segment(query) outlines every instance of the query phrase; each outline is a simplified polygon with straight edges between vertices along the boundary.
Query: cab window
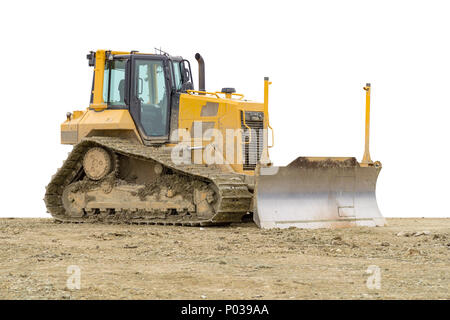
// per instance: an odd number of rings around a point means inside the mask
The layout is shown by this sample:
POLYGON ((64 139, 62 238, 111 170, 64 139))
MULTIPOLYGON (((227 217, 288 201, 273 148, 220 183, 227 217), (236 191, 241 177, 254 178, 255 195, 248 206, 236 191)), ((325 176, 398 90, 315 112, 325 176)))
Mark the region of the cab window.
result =
POLYGON ((182 81, 180 67, 180 62, 176 61, 173 61, 174 78, 175 86, 175 87, 177 91, 181 90, 182 86, 182 81))
POLYGON ((125 94, 125 70, 126 60, 113 60, 106 62, 104 75, 103 94, 103 101, 109 105, 120 106, 125 106, 124 98, 125 94))

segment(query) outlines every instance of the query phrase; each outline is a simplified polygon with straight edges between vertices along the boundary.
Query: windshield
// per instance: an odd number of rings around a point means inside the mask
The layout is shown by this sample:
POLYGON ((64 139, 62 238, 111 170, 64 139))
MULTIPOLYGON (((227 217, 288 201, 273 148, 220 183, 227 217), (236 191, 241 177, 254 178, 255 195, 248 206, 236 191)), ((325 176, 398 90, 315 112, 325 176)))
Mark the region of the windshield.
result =
POLYGON ((126 60, 114 60, 106 62, 104 75, 103 94, 103 101, 109 105, 120 106, 125 106, 124 98, 125 92, 125 70, 126 60))

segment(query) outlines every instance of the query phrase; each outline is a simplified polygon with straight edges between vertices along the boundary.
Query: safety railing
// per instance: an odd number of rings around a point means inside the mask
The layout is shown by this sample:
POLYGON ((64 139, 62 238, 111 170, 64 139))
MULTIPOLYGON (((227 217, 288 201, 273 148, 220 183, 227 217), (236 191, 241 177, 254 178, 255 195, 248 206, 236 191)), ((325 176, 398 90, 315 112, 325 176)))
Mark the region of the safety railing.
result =
POLYGON ((236 100, 241 100, 244 98, 244 94, 236 93, 227 93, 216 91, 217 92, 213 92, 194 90, 186 90, 187 93, 191 95, 193 94, 202 95, 210 95, 215 96, 215 97, 220 99, 221 98, 220 94, 227 95, 235 96, 240 97, 236 100))

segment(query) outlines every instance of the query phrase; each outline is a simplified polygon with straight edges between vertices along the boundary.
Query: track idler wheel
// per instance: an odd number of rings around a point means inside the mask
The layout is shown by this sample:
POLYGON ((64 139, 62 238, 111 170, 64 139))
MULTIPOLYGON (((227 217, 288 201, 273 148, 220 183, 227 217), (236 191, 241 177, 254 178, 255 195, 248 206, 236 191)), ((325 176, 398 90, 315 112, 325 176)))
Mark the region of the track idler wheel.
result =
POLYGON ((113 163, 112 158, 109 152, 102 148, 98 147, 93 147, 87 151, 83 159, 83 165, 84 171, 89 178, 96 181, 100 180, 110 173, 113 169, 113 163))
POLYGON ((65 188, 62 195, 62 199, 63 205, 67 215, 71 217, 82 217, 84 214, 84 208, 86 204, 85 195, 84 193, 77 190, 76 184, 71 184, 65 188))

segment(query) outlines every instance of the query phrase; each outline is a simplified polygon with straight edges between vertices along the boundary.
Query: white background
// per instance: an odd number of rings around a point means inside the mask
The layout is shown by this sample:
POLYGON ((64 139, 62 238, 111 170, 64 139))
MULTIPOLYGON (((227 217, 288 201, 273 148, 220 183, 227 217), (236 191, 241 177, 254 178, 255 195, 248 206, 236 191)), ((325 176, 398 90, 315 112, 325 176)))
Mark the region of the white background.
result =
POLYGON ((271 76, 270 106, 271 126, 275 129, 275 146, 270 153, 275 165, 285 165, 298 156, 355 156, 361 160, 364 138, 364 83, 372 82, 371 152, 373 160, 379 160, 384 164, 377 185, 377 198, 382 213, 387 217, 449 217, 450 171, 449 167, 450 69, 450 8, 446 1, 213 1, 39 1, 6 1, 1 4, 0 18, 1 38, 1 68, 0 81, 1 103, 1 217, 49 217, 42 200, 46 185, 72 147, 60 145, 59 127, 67 111, 82 110, 88 106, 92 72, 85 57, 88 51, 97 49, 134 50, 153 53, 156 47, 191 60, 196 81, 198 68, 193 54, 200 52, 206 61, 206 89, 213 90, 231 86, 251 99, 263 101, 263 76, 271 76))

